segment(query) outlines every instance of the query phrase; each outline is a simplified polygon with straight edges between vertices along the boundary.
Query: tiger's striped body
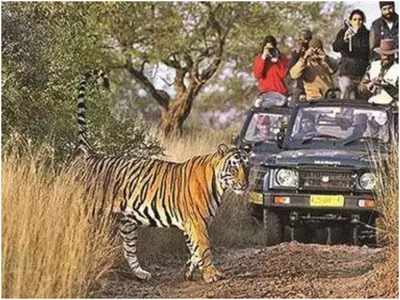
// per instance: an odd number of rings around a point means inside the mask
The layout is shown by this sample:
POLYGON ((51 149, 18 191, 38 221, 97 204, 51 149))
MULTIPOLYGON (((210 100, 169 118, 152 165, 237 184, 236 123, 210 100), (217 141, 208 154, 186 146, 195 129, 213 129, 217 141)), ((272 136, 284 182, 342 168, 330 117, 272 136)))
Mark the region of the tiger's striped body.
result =
MULTIPOLYGON (((217 271, 213 265, 207 229, 207 224, 210 218, 215 215, 217 209, 221 203, 223 192, 229 188, 235 191, 242 191, 246 189, 248 184, 247 171, 247 157, 236 148, 228 149, 226 145, 221 145, 215 153, 194 157, 182 163, 178 163, 154 159, 146 159, 119 157, 107 157, 96 155, 89 147, 85 138, 86 132, 83 126, 79 147, 83 155, 76 162, 82 171, 82 180, 88 184, 89 189, 98 191, 111 197, 103 197, 103 202, 96 206, 101 210, 119 210, 123 216, 120 223, 120 232, 123 242, 124 254, 133 272, 141 279, 149 279, 151 275, 140 267, 136 254, 136 244, 139 226, 176 227, 183 231, 190 254, 189 267, 186 277, 191 278, 194 271, 198 266, 206 281, 213 281, 221 277, 221 273, 217 271)), ((84 110, 80 110, 77 116, 84 120, 84 110)))

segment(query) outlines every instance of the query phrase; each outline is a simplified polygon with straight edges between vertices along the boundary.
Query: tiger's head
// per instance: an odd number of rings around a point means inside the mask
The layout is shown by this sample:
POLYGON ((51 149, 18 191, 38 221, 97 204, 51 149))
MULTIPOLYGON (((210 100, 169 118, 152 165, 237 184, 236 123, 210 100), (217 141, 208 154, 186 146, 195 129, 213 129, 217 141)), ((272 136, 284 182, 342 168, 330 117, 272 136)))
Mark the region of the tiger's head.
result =
POLYGON ((247 190, 249 184, 248 177, 248 157, 247 153, 235 147, 230 148, 224 144, 220 144, 218 148, 217 152, 220 158, 218 177, 219 182, 223 190, 230 188, 237 194, 241 194, 247 190))

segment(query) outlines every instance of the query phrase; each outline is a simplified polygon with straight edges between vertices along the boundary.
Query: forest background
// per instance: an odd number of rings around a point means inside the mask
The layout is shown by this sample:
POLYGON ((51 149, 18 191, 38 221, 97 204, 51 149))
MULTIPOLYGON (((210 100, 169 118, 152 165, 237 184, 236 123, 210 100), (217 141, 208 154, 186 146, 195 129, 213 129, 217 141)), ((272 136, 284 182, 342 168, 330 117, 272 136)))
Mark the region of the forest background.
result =
POLYGON ((207 128, 222 130, 228 135, 236 132, 242 121, 243 114, 252 104, 257 93, 256 83, 251 74, 252 62, 265 35, 272 34, 278 38, 280 50, 288 54, 293 47, 301 29, 308 28, 324 40, 328 52, 336 31, 343 25, 345 14, 351 7, 343 2, 244 2, 240 3, 190 2, 162 3, 153 2, 55 3, 2 3, 2 140, 3 146, 11 136, 17 134, 33 145, 47 145, 54 150, 54 158, 62 160, 75 146, 77 131, 75 112, 78 83, 85 72, 102 69, 107 72, 111 82, 111 88, 108 92, 100 88, 93 88, 88 98, 88 117, 91 140, 99 150, 108 152, 131 151, 147 137, 152 128, 161 128, 161 136, 193 134, 207 128))

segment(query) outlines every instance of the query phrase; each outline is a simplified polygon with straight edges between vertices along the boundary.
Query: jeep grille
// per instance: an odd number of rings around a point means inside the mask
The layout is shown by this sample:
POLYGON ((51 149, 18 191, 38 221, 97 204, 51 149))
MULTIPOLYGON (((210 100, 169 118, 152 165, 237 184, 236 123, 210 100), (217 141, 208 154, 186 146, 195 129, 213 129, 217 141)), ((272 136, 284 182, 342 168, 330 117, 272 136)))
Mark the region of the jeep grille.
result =
POLYGON ((300 189, 305 190, 315 190, 328 189, 332 191, 350 191, 354 189, 355 185, 355 181, 353 176, 353 172, 349 170, 343 171, 339 171, 331 172, 333 171, 311 170, 299 170, 299 185, 300 189))

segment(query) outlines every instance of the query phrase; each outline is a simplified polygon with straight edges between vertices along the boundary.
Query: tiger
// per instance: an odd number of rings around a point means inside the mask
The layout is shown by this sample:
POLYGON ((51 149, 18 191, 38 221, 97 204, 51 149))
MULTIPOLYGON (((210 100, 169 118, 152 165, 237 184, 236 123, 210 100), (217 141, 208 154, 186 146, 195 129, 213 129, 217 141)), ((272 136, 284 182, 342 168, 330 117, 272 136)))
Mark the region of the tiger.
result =
MULTIPOLYGON (((185 266, 185 279, 192 280, 195 269, 199 270, 204 281, 208 283, 224 278, 224 274, 214 266, 207 226, 221 204, 225 192, 230 189, 239 194, 244 193, 249 186, 248 175, 248 160, 247 153, 235 147, 222 144, 218 146, 215 152, 204 155, 195 156, 183 162, 174 162, 153 158, 98 155, 88 143, 85 115, 86 111, 85 100, 85 92, 88 86, 88 78, 84 78, 80 83, 78 98, 78 118, 79 134, 77 148, 79 152, 76 162, 79 166, 80 178, 87 186, 105 193, 111 193, 110 209, 119 213, 119 233, 122 240, 123 254, 131 270, 136 277, 142 280, 149 280, 152 275, 141 267, 136 253, 137 249, 138 229, 144 226, 152 226, 168 228, 175 227, 183 232, 190 257, 185 266)), ((108 204, 101 203, 102 207, 108 204)))

